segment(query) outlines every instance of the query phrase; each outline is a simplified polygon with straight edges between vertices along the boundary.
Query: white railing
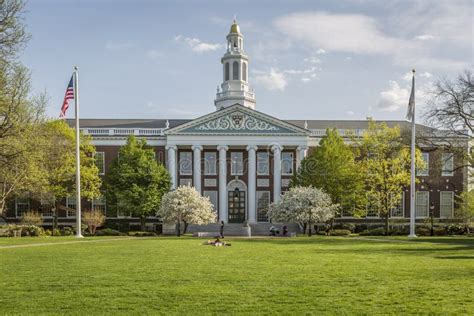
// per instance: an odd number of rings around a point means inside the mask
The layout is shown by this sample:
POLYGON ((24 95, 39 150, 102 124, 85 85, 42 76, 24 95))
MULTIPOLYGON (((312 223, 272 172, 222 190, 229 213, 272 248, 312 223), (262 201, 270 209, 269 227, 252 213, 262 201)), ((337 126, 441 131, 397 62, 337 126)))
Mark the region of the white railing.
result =
POLYGON ((98 136, 126 136, 130 135, 143 136, 164 136, 164 132, 167 128, 81 128, 82 132, 87 135, 98 136))
POLYGON ((244 96, 249 98, 253 98, 255 97, 255 93, 253 92, 238 90, 226 90, 228 91, 224 91, 216 93, 216 97, 219 98, 223 97, 236 96, 244 96))
MULTIPOLYGON (((339 135, 346 137, 354 136, 357 137, 361 137, 366 130, 364 129, 337 129, 339 135)), ((311 132, 310 136, 315 137, 321 137, 326 135, 326 129, 309 129, 310 133, 311 132)))

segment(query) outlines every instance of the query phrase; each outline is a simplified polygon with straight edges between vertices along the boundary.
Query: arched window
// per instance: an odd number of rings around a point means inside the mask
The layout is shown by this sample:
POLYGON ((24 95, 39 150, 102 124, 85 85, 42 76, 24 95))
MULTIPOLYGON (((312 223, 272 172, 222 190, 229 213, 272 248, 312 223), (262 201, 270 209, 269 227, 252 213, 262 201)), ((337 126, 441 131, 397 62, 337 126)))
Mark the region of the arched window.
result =
POLYGON ((244 62, 242 65, 242 79, 243 81, 247 81, 247 64, 244 62))
POLYGON ((230 66, 228 62, 225 65, 225 81, 228 81, 230 78, 230 68, 229 70, 230 66))
POLYGON ((236 60, 234 63, 233 61, 233 80, 239 80, 239 64, 236 60))

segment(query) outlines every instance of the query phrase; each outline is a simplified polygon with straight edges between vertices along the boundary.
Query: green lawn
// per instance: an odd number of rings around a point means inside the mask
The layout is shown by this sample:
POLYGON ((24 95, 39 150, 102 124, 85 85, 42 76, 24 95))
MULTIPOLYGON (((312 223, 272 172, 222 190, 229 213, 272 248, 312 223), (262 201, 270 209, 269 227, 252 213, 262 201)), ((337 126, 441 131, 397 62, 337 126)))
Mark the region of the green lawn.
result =
POLYGON ((284 314, 288 315, 315 314, 472 314, 474 310, 474 238, 421 238, 411 242, 407 238, 373 239, 325 237, 277 239, 229 239, 233 246, 220 248, 202 245, 203 239, 171 238, 140 238, 113 240, 87 238, 77 243, 59 244, 75 240, 71 238, 21 238, 21 243, 51 242, 55 244, 25 248, 1 248, 18 242, 19 239, 0 239, 0 314, 37 314, 41 313, 68 314, 190 314, 284 314))

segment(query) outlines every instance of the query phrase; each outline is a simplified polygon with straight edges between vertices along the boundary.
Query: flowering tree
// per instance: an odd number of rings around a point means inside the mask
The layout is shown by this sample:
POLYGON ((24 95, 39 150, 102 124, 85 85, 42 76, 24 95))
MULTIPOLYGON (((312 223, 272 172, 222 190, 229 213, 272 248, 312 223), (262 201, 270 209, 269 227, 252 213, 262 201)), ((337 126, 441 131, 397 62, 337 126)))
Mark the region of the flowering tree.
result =
POLYGON ((216 215, 213 210, 213 206, 208 197, 203 197, 196 191, 194 187, 186 186, 179 186, 176 190, 168 192, 163 196, 161 205, 156 215, 161 218, 165 222, 171 222, 176 223, 177 229, 177 235, 181 236, 181 222, 184 225, 183 234, 185 233, 189 224, 203 225, 216 221, 216 215))
POLYGON ((91 235, 95 235, 96 231, 97 228, 102 226, 105 222, 106 217, 105 216, 101 211, 93 210, 89 211, 87 211, 83 213, 82 219, 83 223, 87 225, 88 227, 89 232, 91 235))
POLYGON ((294 222, 303 227, 308 227, 308 236, 312 236, 312 224, 320 222, 325 222, 334 217, 339 207, 337 204, 333 204, 329 195, 318 188, 297 186, 292 188, 283 195, 280 201, 271 205, 269 212, 269 216, 273 221, 280 222, 294 222))

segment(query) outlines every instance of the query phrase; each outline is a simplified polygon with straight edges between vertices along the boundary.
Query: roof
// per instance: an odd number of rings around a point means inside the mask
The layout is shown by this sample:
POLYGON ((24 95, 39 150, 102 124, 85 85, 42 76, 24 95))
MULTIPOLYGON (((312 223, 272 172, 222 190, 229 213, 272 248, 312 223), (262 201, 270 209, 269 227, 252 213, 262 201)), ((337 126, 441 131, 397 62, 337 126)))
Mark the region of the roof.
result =
MULTIPOLYGON (((86 127, 101 128, 166 128, 166 122, 169 121, 169 128, 171 128, 183 124, 187 122, 192 121, 191 119, 168 119, 170 120, 162 119, 80 119, 80 126, 86 128, 86 127)), ((67 123, 72 127, 74 126, 74 119, 66 119, 67 123)))

